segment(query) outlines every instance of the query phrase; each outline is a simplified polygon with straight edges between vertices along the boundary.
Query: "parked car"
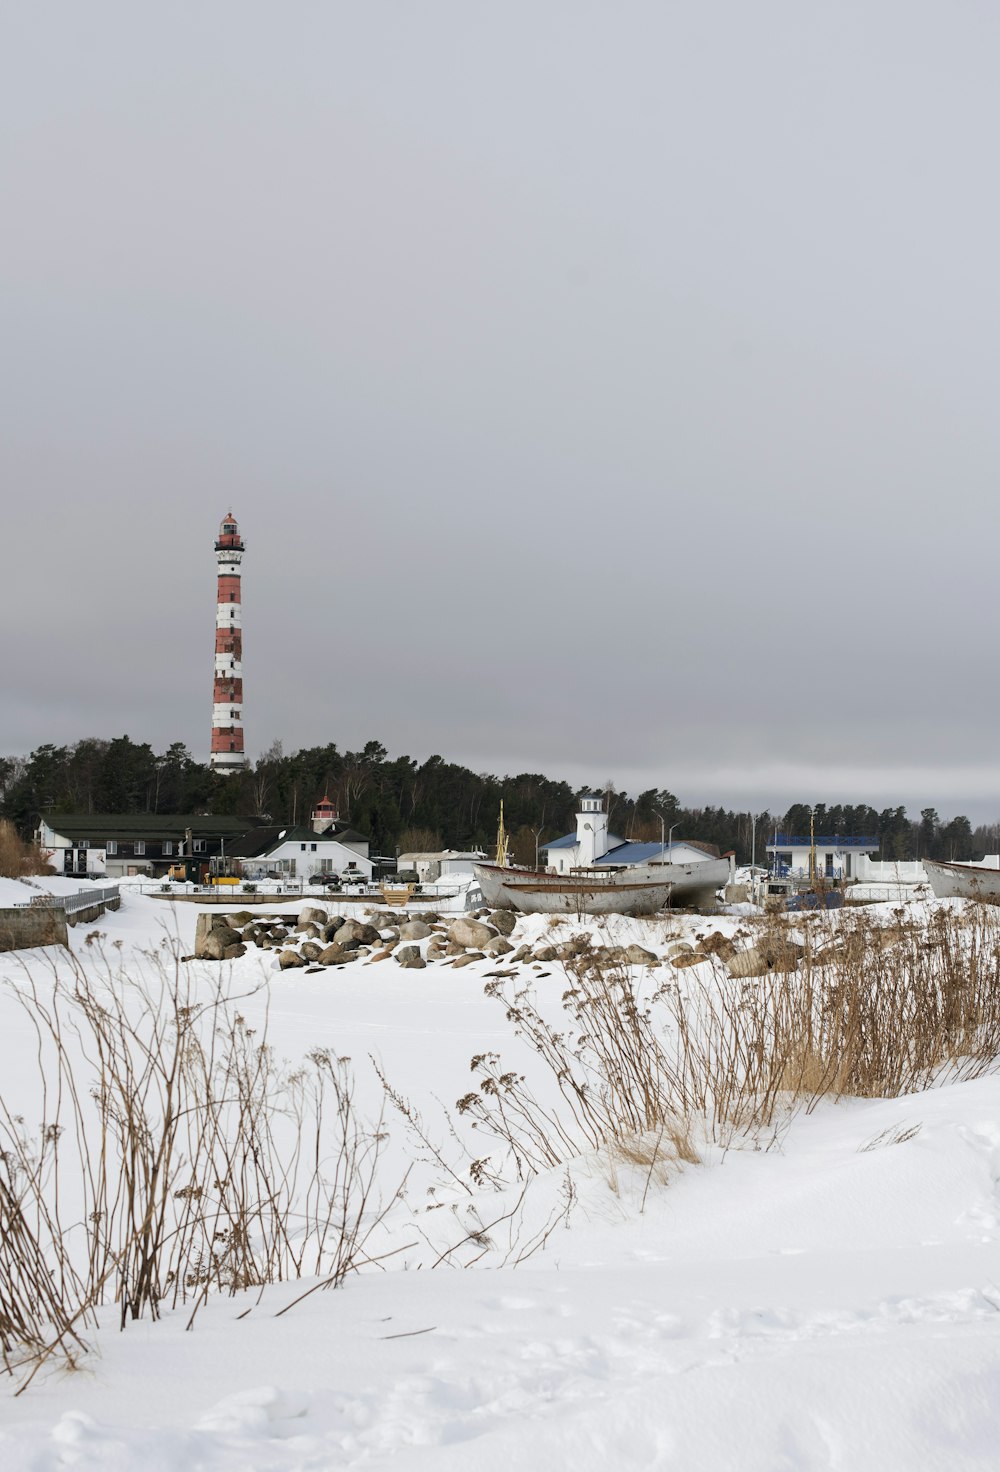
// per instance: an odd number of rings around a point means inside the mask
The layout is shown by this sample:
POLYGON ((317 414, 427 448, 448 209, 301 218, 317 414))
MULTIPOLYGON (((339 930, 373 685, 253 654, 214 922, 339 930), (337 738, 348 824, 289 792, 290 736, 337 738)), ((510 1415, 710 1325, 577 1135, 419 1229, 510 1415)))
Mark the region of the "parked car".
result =
POLYGON ((340 883, 339 876, 333 873, 318 873, 309 877, 308 883, 314 885, 321 885, 328 888, 339 888, 340 883))

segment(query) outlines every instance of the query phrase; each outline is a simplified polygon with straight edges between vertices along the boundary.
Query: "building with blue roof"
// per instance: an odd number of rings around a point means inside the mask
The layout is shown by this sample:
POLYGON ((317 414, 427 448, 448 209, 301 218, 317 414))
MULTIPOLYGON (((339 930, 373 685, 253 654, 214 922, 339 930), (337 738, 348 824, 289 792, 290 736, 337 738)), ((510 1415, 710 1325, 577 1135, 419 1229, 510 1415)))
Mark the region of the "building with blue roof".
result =
POLYGON ((547 868, 554 873, 566 873, 579 868, 597 866, 633 867, 664 859, 678 863, 700 862, 719 855, 703 845, 684 841, 665 843, 628 841, 608 832, 608 822, 601 795, 592 793, 583 795, 577 817, 576 831, 553 840, 543 846, 547 868))

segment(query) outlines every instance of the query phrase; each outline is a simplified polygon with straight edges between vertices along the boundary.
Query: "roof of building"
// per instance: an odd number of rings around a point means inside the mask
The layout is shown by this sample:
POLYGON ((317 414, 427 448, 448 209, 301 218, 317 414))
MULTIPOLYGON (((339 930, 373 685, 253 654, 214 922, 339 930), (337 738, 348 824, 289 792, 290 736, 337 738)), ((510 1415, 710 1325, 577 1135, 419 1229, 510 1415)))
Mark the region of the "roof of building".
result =
POLYGON ((246 834, 231 845, 228 851, 231 857, 248 858, 259 857, 286 843, 315 844, 319 847, 334 843, 347 844, 368 842, 366 837, 342 822, 318 833, 308 825, 271 825, 246 834))
POLYGON ((42 819, 54 834, 68 839, 89 838, 92 843, 102 838, 120 839, 145 838, 149 839, 183 837, 187 830, 200 837, 215 837, 245 834, 262 826, 265 821, 257 817, 196 814, 60 814, 42 814, 42 819))
POLYGON ((672 855, 676 849, 695 849, 705 852, 707 857, 718 857, 718 850, 709 845, 687 840, 677 840, 664 845, 659 842, 624 842, 609 850, 601 859, 601 863, 622 863, 631 865, 656 861, 663 853, 672 855))
POLYGON ((768 851, 778 848, 808 848, 812 846, 836 849, 877 849, 881 846, 878 836, 830 835, 816 835, 811 839, 807 836, 797 836, 779 833, 769 840, 765 846, 768 851))
MULTIPOLYGON (((558 839, 546 842, 540 845, 540 851, 551 849, 576 847, 579 842, 578 835, 575 831, 558 839)), ((608 834, 608 842, 614 845, 620 845, 624 840, 612 834, 608 834)))

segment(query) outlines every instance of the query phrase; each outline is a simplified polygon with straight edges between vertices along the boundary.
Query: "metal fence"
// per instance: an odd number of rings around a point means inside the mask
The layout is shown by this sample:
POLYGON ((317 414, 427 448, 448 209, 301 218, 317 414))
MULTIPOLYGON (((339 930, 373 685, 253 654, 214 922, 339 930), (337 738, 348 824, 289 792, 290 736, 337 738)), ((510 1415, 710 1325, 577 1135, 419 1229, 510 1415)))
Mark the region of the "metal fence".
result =
POLYGON ((120 888, 117 884, 110 886, 79 891, 69 895, 56 895, 44 894, 35 896, 26 901, 15 903, 14 908, 42 908, 62 911, 67 917, 88 909, 120 900, 120 888))

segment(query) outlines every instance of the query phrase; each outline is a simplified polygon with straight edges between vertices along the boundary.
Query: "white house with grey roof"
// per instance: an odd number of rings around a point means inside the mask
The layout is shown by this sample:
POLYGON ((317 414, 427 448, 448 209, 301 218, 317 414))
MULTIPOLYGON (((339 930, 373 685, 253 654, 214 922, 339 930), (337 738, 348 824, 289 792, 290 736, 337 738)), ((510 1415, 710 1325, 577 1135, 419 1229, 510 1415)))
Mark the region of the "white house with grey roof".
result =
POLYGON ((687 863, 703 861, 718 856, 701 845, 683 841, 656 843, 626 841, 610 833, 601 795, 591 793, 582 797, 577 817, 576 832, 550 842, 542 847, 547 868, 554 873, 567 873, 574 869, 595 866, 630 867, 657 861, 662 858, 675 863, 687 863))

